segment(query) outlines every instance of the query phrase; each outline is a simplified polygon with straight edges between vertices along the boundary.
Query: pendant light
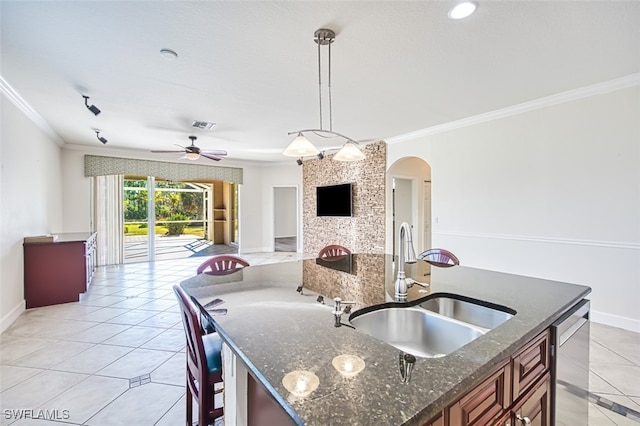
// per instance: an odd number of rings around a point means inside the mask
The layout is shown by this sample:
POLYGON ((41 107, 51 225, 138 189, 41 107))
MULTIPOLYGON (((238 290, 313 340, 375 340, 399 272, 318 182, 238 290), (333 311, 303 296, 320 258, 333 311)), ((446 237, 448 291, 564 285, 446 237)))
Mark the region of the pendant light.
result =
POLYGON ((318 47, 318 74, 319 96, 319 105, 320 129, 308 129, 292 131, 287 134, 292 135, 297 135, 294 139, 284 151, 282 155, 298 158, 298 165, 302 164, 301 157, 313 156, 324 157, 324 152, 322 153, 306 138, 305 133, 311 133, 321 137, 328 138, 337 137, 347 140, 332 159, 338 161, 358 161, 365 158, 356 141, 339 133, 333 131, 332 124, 331 83, 331 45, 335 40, 335 32, 329 29, 317 29, 314 34, 314 40, 318 47), (328 77, 329 111, 329 130, 323 129, 322 101, 322 79, 321 56, 321 46, 328 46, 328 77))

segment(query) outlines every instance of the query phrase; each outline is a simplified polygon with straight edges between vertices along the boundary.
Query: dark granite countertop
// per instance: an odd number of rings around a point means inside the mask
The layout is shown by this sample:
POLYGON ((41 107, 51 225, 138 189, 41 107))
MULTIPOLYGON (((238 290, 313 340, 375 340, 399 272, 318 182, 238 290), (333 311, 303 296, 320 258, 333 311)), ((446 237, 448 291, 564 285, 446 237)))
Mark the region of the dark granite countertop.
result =
MULTIPOLYGON (((389 255, 357 254, 335 264, 314 259, 249 267, 231 274, 219 276, 203 274, 185 280, 180 285, 203 306, 217 297, 225 302, 211 309, 227 309, 226 314, 209 312, 219 333, 256 379, 261 382, 297 423, 311 425, 348 424, 416 425, 425 423, 507 360, 512 352, 548 327, 562 314, 590 292, 589 287, 465 267, 432 268, 424 262, 405 266, 407 276, 421 282, 431 282, 427 291, 415 285, 410 289, 409 301, 434 293, 453 293, 507 307, 517 312, 514 317, 461 348, 441 358, 417 358, 409 384, 401 383, 398 367, 398 349, 347 326, 335 327, 331 306, 335 297, 357 302, 353 310, 392 300, 394 277, 393 263, 389 255), (285 389, 281 381, 286 374, 297 370, 312 371, 319 379, 319 387, 305 398, 295 397, 285 389), (366 368, 354 377, 344 378, 332 365, 333 358, 342 354, 356 355, 365 360, 366 368), (317 303, 317 295, 324 295, 326 304, 317 303), (302 295, 295 290, 302 284, 302 295)), ((348 316, 343 314, 342 321, 348 324, 348 316)))

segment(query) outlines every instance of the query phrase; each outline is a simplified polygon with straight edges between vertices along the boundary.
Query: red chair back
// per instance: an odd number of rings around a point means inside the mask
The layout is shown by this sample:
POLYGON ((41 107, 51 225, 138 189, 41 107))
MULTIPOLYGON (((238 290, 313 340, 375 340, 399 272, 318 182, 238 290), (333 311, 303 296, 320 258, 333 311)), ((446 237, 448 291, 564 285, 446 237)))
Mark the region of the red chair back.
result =
POLYGON ((352 254, 350 250, 340 245, 330 245, 325 247, 319 252, 318 257, 319 258, 334 257, 347 255, 352 254))
POLYGON ((239 257, 231 255, 217 255, 208 259, 197 268, 197 274, 201 274, 208 268, 210 268, 209 274, 223 274, 244 267, 249 266, 249 263, 245 260, 239 257))
POLYGON ((200 321, 200 311, 179 284, 173 287, 180 307, 187 342, 186 349, 187 396, 187 415, 186 424, 191 425, 192 410, 191 412, 192 396, 198 401, 199 424, 209 424, 210 420, 223 415, 223 408, 214 409, 214 383, 222 382, 222 373, 210 376, 203 340, 204 333, 200 321))
POLYGON ((450 267, 454 266, 459 265, 459 259, 452 253, 444 249, 436 248, 432 248, 418 255, 418 259, 424 260, 426 262, 432 265, 439 267, 450 267))

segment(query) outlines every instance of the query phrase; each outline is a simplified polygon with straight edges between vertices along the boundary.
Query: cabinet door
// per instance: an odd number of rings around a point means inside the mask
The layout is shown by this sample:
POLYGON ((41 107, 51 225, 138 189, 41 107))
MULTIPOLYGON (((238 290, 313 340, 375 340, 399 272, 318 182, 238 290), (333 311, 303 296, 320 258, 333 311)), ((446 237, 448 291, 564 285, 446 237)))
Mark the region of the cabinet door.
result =
POLYGON ((551 399, 550 398, 550 374, 548 371, 541 380, 534 385, 531 389, 512 409, 513 415, 513 426, 529 425, 536 426, 550 426, 551 399))
POLYGON ((449 424, 459 426, 484 425, 495 424, 496 421, 503 416, 504 412, 510 406, 510 366, 507 364, 502 367, 460 400, 449 407, 449 424))
POLYGON ((549 370, 550 364, 550 354, 549 350, 550 338, 549 331, 546 330, 520 351, 514 355, 512 359, 513 375, 513 401, 515 401, 523 394, 541 377, 549 370))
POLYGON ((445 426, 443 413, 440 413, 440 414, 432 419, 428 422, 421 426, 445 426))

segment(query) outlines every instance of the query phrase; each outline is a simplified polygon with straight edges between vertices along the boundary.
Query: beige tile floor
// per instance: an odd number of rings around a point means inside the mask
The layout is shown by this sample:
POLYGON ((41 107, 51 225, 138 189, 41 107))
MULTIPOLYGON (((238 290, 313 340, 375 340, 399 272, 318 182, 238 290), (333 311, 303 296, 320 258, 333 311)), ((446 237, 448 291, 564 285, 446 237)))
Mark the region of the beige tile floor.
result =
MULTIPOLYGON (((64 424, 101 426, 122 425, 146 425, 169 426, 184 424, 185 390, 183 329, 172 287, 176 283, 192 275, 202 258, 152 262, 98 268, 89 292, 79 302, 26 310, 0 337, 0 425, 17 425, 59 426, 64 424), (41 419, 16 419, 15 414, 20 413, 41 419)), ((616 404, 612 407, 620 413, 620 405, 640 413, 640 334, 593 323, 591 331, 590 391, 605 398, 590 404, 590 426, 639 425, 632 411, 627 418, 605 407, 607 400, 616 404)), ((301 255, 293 253, 259 253, 243 255, 253 265, 299 259, 301 255)))

